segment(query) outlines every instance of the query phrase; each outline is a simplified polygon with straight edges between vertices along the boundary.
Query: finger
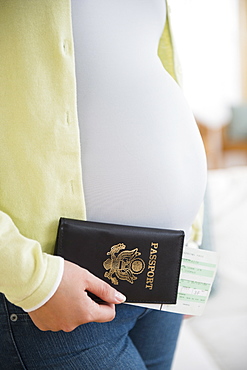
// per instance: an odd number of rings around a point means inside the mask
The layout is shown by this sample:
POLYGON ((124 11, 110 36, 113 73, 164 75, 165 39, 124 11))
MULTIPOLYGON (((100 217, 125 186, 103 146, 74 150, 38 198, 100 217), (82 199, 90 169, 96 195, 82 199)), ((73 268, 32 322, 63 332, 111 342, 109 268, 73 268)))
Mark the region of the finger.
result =
POLYGON ((99 304, 95 303, 96 307, 94 307, 93 314, 94 318, 90 321, 99 322, 107 322, 112 321, 115 317, 115 305, 110 303, 104 304, 99 304))
POLYGON ((33 323, 39 330, 44 331, 53 330, 50 328, 42 322, 35 317, 33 317, 32 313, 28 313, 29 316, 33 323))
POLYGON ((86 285, 86 290, 87 290, 103 300, 104 301, 110 303, 116 304, 123 303, 126 299, 126 297, 121 293, 102 280, 90 273, 88 273, 88 276, 86 281, 87 287, 86 285))

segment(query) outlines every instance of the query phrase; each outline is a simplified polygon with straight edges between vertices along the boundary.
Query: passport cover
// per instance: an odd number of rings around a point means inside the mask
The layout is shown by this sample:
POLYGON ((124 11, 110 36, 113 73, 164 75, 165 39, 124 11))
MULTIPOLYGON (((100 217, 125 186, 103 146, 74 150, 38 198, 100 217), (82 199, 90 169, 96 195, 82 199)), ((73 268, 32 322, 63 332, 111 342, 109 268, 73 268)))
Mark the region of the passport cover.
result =
MULTIPOLYGON (((181 230, 173 230, 143 227, 121 225, 61 218, 59 222, 55 252, 55 254, 62 256, 64 259, 77 264, 108 283, 124 294, 127 298, 126 302, 147 303, 158 303, 175 304, 176 302, 180 270, 184 238, 184 232, 181 230)), ((97 300, 95 296, 91 295, 95 299, 97 300)))

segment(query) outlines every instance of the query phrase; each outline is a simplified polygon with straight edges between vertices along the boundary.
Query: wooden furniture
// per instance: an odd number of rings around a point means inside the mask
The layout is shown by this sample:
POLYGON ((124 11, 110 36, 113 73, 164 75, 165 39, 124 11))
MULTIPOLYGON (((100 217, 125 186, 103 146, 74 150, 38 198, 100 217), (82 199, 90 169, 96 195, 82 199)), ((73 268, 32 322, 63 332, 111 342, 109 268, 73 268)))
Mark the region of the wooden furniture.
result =
POLYGON ((197 122, 204 143, 207 159, 208 169, 212 169, 225 168, 234 165, 247 165, 247 138, 239 139, 237 140, 232 138, 229 134, 229 129, 228 124, 222 127, 214 129, 208 127, 200 122, 197 122))

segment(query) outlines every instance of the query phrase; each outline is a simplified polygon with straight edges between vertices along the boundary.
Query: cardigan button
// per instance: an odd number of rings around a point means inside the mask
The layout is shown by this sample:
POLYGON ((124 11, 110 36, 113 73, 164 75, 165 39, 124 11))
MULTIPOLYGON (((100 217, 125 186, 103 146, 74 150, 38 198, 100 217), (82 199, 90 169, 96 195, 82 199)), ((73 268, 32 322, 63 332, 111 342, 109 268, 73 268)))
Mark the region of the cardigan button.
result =
POLYGON ((64 39, 62 45, 65 56, 66 55, 72 54, 70 53, 71 49, 70 47, 70 43, 69 41, 65 39, 65 41, 64 39))
POLYGON ((71 125, 72 122, 70 113, 68 110, 66 113, 66 123, 68 126, 71 125))

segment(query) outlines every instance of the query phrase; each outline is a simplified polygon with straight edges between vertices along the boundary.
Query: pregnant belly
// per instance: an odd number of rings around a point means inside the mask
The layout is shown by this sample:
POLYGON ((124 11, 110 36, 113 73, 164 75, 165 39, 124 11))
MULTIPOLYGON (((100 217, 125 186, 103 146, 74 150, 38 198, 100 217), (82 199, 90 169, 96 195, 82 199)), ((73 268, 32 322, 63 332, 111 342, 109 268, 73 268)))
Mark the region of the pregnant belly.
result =
POLYGON ((108 82, 108 89, 104 89, 103 83, 92 96, 85 97, 81 120, 82 160, 83 178, 88 219, 96 221, 111 222, 134 225, 167 228, 183 229, 187 234, 203 199, 206 181, 206 166, 204 148, 194 118, 184 98, 180 89, 170 76, 162 71, 158 79, 153 72, 152 78, 140 79, 132 79, 128 76, 128 90, 126 90, 123 75, 121 85, 111 86, 108 82), (138 80, 143 83, 129 82, 138 80))

